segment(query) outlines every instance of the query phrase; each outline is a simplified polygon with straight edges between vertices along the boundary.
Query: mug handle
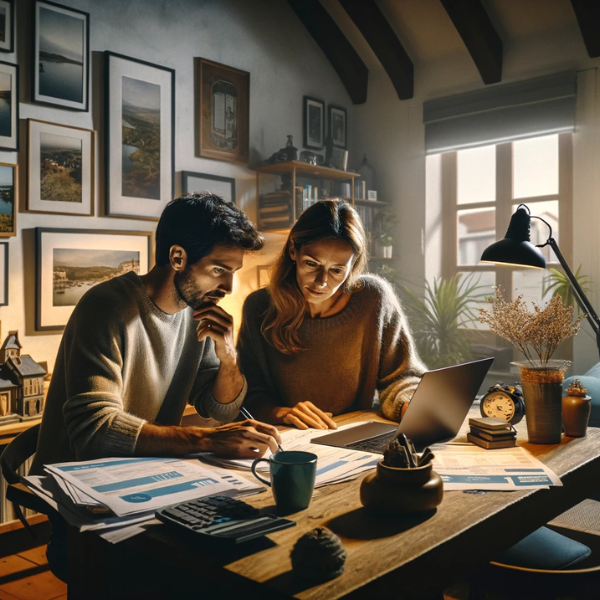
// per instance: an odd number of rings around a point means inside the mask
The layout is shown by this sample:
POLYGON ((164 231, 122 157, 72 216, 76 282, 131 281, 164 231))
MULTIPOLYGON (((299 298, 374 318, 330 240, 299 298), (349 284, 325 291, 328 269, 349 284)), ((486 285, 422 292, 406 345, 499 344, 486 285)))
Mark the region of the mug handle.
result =
POLYGON ((259 462, 263 461, 269 463, 269 460, 264 458, 259 458, 253 461, 251 469, 253 474, 258 480, 267 485, 271 488, 271 482, 262 478, 256 471, 256 468, 259 462))

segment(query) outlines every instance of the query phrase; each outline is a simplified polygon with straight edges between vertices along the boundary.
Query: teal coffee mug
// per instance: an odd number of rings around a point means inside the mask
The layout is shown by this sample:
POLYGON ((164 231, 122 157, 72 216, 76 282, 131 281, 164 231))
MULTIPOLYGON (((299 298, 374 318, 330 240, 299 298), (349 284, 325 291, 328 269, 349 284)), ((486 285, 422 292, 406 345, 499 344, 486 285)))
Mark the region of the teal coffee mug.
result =
POLYGON ((298 451, 281 451, 271 455, 268 459, 264 458, 256 459, 252 465, 252 471, 255 477, 260 481, 271 487, 277 508, 287 512, 295 512, 305 509, 309 506, 315 482, 317 461, 317 455, 308 452, 298 451), (262 478, 256 471, 257 466, 261 461, 268 462, 270 470, 270 481, 262 478))

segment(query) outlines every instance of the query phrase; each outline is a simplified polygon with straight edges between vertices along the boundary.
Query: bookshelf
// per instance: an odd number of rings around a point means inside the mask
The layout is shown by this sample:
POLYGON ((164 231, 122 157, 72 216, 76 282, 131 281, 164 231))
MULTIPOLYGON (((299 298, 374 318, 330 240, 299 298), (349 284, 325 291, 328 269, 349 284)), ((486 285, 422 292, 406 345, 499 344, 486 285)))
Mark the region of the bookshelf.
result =
POLYGON ((355 180, 360 179, 360 174, 306 163, 301 161, 289 161, 285 162, 263 165, 256 168, 256 179, 258 206, 258 229, 264 232, 287 234, 302 211, 315 200, 312 190, 317 189, 316 200, 332 197, 343 198, 354 206, 362 219, 369 241, 370 261, 385 263, 394 259, 374 255, 375 245, 372 239, 374 224, 374 216, 377 210, 390 210, 392 205, 388 202, 368 200, 360 197, 355 180), (303 190, 310 186, 311 194, 310 203, 303 202, 303 190))

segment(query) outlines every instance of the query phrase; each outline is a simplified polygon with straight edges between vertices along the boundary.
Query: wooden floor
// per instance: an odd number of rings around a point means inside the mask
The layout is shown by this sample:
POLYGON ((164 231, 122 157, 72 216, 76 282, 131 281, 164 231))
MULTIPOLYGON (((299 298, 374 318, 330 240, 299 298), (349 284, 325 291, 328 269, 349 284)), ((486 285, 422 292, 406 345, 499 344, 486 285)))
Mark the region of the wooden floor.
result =
POLYGON ((0 600, 67 600, 67 586, 54 576, 49 570, 45 554, 46 546, 44 545, 20 553, 0 558, 0 600))

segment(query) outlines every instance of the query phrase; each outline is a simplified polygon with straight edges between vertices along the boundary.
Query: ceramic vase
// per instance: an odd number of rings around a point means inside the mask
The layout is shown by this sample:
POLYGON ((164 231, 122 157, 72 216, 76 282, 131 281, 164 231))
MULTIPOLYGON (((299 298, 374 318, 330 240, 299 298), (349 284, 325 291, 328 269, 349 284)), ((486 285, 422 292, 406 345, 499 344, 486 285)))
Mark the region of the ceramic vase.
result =
POLYGON ((566 436, 573 437, 585 437, 588 423, 591 412, 591 398, 588 394, 584 396, 569 395, 562 397, 562 415, 564 432, 566 436))
POLYGON ((518 366, 520 371, 525 408, 528 438, 528 443, 543 444, 557 444, 561 442, 562 422, 562 385, 565 371, 571 365, 570 361, 560 360, 550 360, 545 363, 538 361, 528 361, 511 363, 518 366))
POLYGON ((397 468, 385 466, 382 459, 377 465, 376 472, 368 474, 362 482, 360 490, 361 503, 370 511, 378 513, 420 513, 430 511, 441 503, 443 496, 443 483, 439 475, 433 471, 431 463, 421 467, 411 468, 397 468))

